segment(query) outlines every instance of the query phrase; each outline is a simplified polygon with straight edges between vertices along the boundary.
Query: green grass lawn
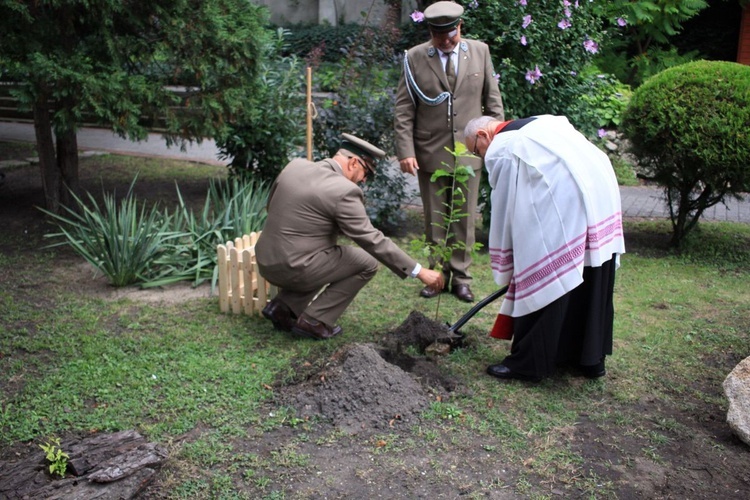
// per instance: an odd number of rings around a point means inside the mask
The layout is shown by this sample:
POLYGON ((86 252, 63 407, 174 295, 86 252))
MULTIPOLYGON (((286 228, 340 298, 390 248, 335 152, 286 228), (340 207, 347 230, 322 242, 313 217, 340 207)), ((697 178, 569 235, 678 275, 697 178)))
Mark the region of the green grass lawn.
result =
MULTIPOLYGON (((383 267, 340 319, 345 334, 327 342, 313 342, 278 333, 262 318, 219 313, 217 296, 170 304, 143 303, 130 299, 109 299, 68 284, 77 258, 68 251, 48 248, 29 253, 19 246, 0 255, 0 446, 5 456, 17 443, 79 433, 137 428, 150 439, 171 445, 171 498, 254 498, 260 491, 266 498, 283 498, 283 478, 270 472, 279 465, 250 460, 254 474, 238 472, 238 455, 230 445, 235 438, 289 426, 311 432, 312 422, 301 423, 289 408, 267 409, 275 390, 315 372, 338 349, 351 343, 376 341, 381 334, 397 327, 414 309, 442 322, 453 323, 471 307, 445 295, 439 303, 418 298, 419 281, 401 281, 383 267), (199 437, 185 438, 199 427, 199 437)), ((499 453, 516 472, 511 487, 516 494, 530 498, 548 498, 551 482, 576 486, 578 494, 592 498, 617 497, 619 488, 582 467, 583 452, 566 443, 565 437, 584 417, 614 435, 612 444, 625 464, 646 460, 669 464, 674 441, 690 439, 694 431, 676 415, 709 409, 719 415, 727 410, 720 384, 729 371, 750 352, 750 225, 705 222, 680 256, 663 249, 669 228, 666 221, 625 221, 627 251, 617 275, 614 355, 607 361, 608 377, 591 382, 563 374, 538 384, 502 383, 484 375, 485 366, 503 359, 510 345, 487 337, 500 304, 487 306, 464 327, 468 343, 441 362, 444 369, 461 380, 466 388, 446 402, 436 402, 424 416, 425 426, 411 429, 409 439, 391 437, 406 446, 440 449, 449 439, 459 451, 461 436, 486 442, 486 453, 499 453), (616 436, 628 436, 643 444, 639 449, 626 449, 616 436), (672 409, 671 413, 647 410, 647 400, 672 409)), ((481 299, 495 290, 487 254, 480 254, 473 265, 475 294, 481 299)), ((288 467, 304 470, 308 466, 303 457, 286 457, 288 467)), ((398 241, 407 249, 410 236, 398 241)), ((721 450, 707 460, 720 460, 721 450)))

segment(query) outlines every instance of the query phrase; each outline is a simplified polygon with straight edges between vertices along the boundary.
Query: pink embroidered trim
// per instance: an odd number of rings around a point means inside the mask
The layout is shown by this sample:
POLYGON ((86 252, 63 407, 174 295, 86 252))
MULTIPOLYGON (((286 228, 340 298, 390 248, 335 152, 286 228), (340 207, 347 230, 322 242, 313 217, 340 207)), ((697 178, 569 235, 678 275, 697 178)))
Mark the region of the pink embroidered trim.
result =
MULTIPOLYGON (((566 274, 577 269, 582 262, 586 251, 601 249, 623 234, 621 213, 617 212, 597 224, 588 227, 586 232, 580 235, 512 277, 506 299, 511 300, 517 300, 530 296, 566 274)), ((504 249, 490 248, 491 266, 494 271, 501 272, 507 272, 513 270, 513 249, 504 249)))

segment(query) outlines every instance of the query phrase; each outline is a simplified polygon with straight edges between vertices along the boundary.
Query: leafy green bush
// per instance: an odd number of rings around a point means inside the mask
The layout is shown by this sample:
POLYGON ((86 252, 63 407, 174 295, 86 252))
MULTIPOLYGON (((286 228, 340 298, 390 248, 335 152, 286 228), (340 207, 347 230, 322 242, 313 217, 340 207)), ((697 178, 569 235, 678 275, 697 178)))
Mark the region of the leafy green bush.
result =
MULTIPOLYGON (((395 31, 384 27, 383 32, 392 34, 389 38, 376 38, 376 31, 368 28, 363 31, 363 40, 339 49, 348 55, 341 63, 337 78, 330 79, 332 96, 322 100, 318 107, 318 116, 314 125, 314 143, 317 156, 331 156, 339 149, 341 133, 351 133, 378 146, 387 152, 394 150, 394 92, 400 72, 400 67, 392 57, 389 63, 380 63, 378 54, 392 52, 399 35, 395 31)), ((399 226, 405 216, 400 205, 407 196, 406 182, 399 172, 396 176, 388 174, 392 167, 389 159, 378 160, 376 175, 364 185, 367 211, 374 225, 386 230, 399 226)))
POLYGON ((350 45, 352 40, 356 40, 361 35, 363 27, 358 24, 344 24, 336 26, 325 24, 318 25, 299 25, 286 27, 289 33, 287 38, 288 42, 284 50, 284 54, 304 58, 308 57, 313 51, 319 51, 322 61, 337 63, 346 57, 346 52, 339 51, 339 47, 346 47, 350 45))
POLYGON ((689 62, 700 57, 696 51, 681 53, 671 44, 671 39, 682 30, 683 24, 709 5, 705 0, 611 0, 606 2, 599 2, 597 8, 610 22, 609 35, 603 39, 602 50, 596 57, 596 63, 604 71, 615 74, 620 81, 630 84, 634 89, 646 79, 665 69, 689 62))
POLYGON ((621 129, 632 144, 632 152, 647 175, 663 187, 673 227, 672 245, 678 247, 685 236, 696 225, 703 211, 730 196, 739 197, 750 188, 750 67, 735 63, 715 61, 697 61, 666 70, 649 79, 635 91, 625 112, 621 129))
POLYGON ((598 73, 596 66, 590 66, 583 74, 585 82, 582 86, 582 93, 577 101, 570 109, 568 116, 569 120, 577 125, 578 130, 588 137, 593 137, 599 129, 616 129, 620 125, 623 113, 628 103, 631 93, 630 87, 621 83, 612 75, 598 73))
POLYGON ((309 58, 314 52, 320 61, 332 63, 340 63, 347 59, 350 52, 362 44, 362 40, 367 39, 369 56, 373 58, 375 62, 388 62, 392 60, 394 55, 394 37, 400 36, 395 32, 393 27, 387 26, 375 29, 366 25, 356 24, 342 24, 335 26, 323 24, 319 25, 299 25, 287 27, 289 33, 284 53, 302 58, 309 58))
POLYGON ((49 238, 63 238, 64 241, 49 245, 56 246, 67 244, 86 260, 105 275, 113 286, 124 286, 150 279, 154 268, 154 262, 163 253, 165 243, 177 235, 171 230, 171 218, 161 213, 156 203, 147 210, 145 202, 139 207, 133 192, 134 179, 125 197, 118 204, 114 193, 103 193, 103 208, 89 192, 87 203, 71 192, 74 203, 73 208, 63 206, 67 214, 57 214, 41 209, 58 223, 61 232, 44 235, 49 238))
POLYGON ((215 140, 223 158, 231 158, 230 170, 235 176, 256 178, 261 180, 272 181, 304 142, 304 118, 306 111, 305 106, 304 75, 298 60, 294 57, 280 57, 286 32, 279 29, 276 40, 265 47, 259 75, 260 82, 251 102, 247 103, 242 113, 236 116, 233 122, 225 127, 224 132, 215 140))

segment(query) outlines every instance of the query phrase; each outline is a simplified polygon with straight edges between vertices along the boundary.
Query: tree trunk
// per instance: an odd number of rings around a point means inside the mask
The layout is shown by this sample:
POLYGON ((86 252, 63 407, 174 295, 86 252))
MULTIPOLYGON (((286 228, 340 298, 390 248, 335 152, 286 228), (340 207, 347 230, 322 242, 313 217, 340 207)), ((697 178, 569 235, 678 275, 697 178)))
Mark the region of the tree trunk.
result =
POLYGON ((72 200, 71 192, 79 196, 79 163, 77 143, 77 135, 75 130, 68 131, 56 134, 57 144, 57 161, 60 171, 62 179, 60 187, 60 202, 67 207, 72 207, 72 200))
POLYGON ((34 106, 34 123, 39 161, 40 171, 45 199, 45 208, 54 213, 59 213, 59 206, 60 202, 59 195, 62 182, 60 172, 57 166, 54 143, 52 133, 50 115, 46 95, 42 95, 37 100, 34 106))

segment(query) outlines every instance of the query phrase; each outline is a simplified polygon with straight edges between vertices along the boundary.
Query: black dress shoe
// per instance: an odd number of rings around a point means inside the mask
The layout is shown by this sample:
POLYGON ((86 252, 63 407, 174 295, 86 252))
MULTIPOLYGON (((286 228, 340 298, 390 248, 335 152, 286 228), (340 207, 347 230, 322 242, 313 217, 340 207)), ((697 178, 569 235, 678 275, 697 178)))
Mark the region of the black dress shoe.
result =
POLYGON ((439 295, 443 291, 440 289, 434 288, 430 286, 426 286, 420 291, 420 296, 424 298, 433 298, 439 295))
POLYGON ((474 302, 475 298, 468 284, 457 284, 452 286, 451 293, 461 300, 465 302, 474 302))
POLYGON ((514 379, 533 382, 537 382, 541 381, 541 377, 530 376, 521 374, 513 371, 509 368, 502 364, 497 364, 488 366, 487 373, 492 376, 502 379, 514 379))
POLYGON ((274 298, 266 305, 262 311, 263 316, 272 322, 275 329, 285 331, 290 331, 296 322, 296 316, 287 305, 278 299, 274 298))
POLYGON ((292 333, 305 337, 317 340, 326 340, 336 336, 342 333, 342 328, 337 325, 332 328, 322 322, 318 321, 304 313, 303 312, 297 320, 295 324, 291 329, 292 333))
POLYGON ((587 378, 593 379, 602 377, 606 375, 604 359, 597 364, 595 365, 581 365, 580 368, 582 375, 587 378))

